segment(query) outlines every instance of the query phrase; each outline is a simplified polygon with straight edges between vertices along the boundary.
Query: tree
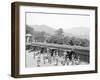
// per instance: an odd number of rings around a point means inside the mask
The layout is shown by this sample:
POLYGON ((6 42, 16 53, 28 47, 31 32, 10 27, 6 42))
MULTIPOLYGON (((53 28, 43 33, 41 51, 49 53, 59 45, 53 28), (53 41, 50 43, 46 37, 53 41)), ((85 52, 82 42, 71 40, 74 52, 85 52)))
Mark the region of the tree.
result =
POLYGON ((34 32, 35 34, 34 28, 33 28, 28 25, 26 25, 26 34, 31 34, 32 36, 32 42, 34 39, 34 32))
POLYGON ((62 28, 59 28, 59 29, 55 31, 55 35, 57 40, 56 42, 59 44, 63 44, 64 42, 64 33, 62 28))
POLYGON ((46 38, 45 34, 46 36, 46 33, 44 32, 35 32, 35 41, 40 42, 44 42, 46 38))
POLYGON ((61 28, 59 28, 59 29, 55 31, 55 35, 57 35, 59 37, 63 37, 64 35, 63 29, 61 28))
POLYGON ((72 41, 71 39, 69 43, 72 47, 74 44, 73 39, 72 41))
POLYGON ((30 34, 33 35, 34 33, 34 28, 32 28, 28 25, 26 25, 26 34, 30 34))
POLYGON ((47 42, 50 43, 57 43, 57 36, 53 35, 49 37, 48 36, 47 42))
POLYGON ((80 46, 89 47, 89 40, 85 39, 81 39, 81 43, 80 46))
POLYGON ((70 39, 70 37, 69 36, 65 36, 64 39, 64 44, 69 45, 70 39))
POLYGON ((73 45, 79 45, 79 42, 77 38, 75 37, 71 37, 70 41, 71 39, 70 44, 73 45))

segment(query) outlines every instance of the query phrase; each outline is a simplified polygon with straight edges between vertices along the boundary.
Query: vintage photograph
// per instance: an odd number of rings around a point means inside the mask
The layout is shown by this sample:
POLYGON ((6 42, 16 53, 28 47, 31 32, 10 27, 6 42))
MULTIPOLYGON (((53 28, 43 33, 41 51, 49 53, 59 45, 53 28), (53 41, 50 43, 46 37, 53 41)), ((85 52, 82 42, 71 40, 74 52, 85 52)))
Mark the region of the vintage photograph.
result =
POLYGON ((67 66, 88 65, 90 62, 90 15, 88 14, 82 14, 62 13, 58 13, 34 12, 26 12, 25 15, 25 52, 25 67, 28 68, 38 67, 55 66, 67 66))
POLYGON ((55 4, 39 3, 19 2, 16 2, 12 3, 12 19, 11 23, 12 23, 11 29, 12 33, 12 41, 11 64, 11 76, 14 77, 19 78, 32 77, 53 76, 78 74, 95 73, 97 73, 97 63, 98 57, 97 59, 98 54, 97 53, 98 49, 97 44, 97 35, 98 31, 97 24, 97 7, 95 6, 87 6, 75 5, 55 4))

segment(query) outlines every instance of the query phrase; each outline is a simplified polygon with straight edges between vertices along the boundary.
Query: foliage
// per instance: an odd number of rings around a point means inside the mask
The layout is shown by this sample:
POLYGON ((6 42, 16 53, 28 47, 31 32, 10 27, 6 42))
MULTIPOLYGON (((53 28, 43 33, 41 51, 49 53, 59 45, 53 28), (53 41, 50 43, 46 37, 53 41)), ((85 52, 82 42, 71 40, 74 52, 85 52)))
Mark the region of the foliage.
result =
POLYGON ((54 32, 56 33, 52 35, 48 34, 45 32, 44 31, 40 32, 36 31, 32 28, 27 25, 26 26, 26 34, 32 34, 33 40, 35 40, 35 42, 44 42, 57 44, 61 44, 64 45, 62 44, 68 45, 72 45, 73 46, 74 45, 88 47, 89 45, 89 40, 85 39, 82 39, 74 37, 65 36, 64 33, 63 29, 61 28, 60 28, 54 32))
POLYGON ((44 42, 46 38, 45 35, 47 33, 43 32, 36 32, 34 36, 35 41, 40 42, 44 42))

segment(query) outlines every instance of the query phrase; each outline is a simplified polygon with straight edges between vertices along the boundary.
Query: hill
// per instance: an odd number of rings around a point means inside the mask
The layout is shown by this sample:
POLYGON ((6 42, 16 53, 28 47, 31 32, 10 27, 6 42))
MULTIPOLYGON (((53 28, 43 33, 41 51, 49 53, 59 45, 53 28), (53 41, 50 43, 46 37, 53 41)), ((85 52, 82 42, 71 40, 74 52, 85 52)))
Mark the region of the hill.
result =
POLYGON ((42 32, 43 31, 52 35, 53 33, 54 35, 55 29, 50 27, 46 25, 30 25, 30 27, 34 28, 35 32, 36 31, 42 32))
POLYGON ((65 30, 64 29, 65 35, 72 36, 79 38, 84 38, 89 39, 89 35, 90 31, 89 28, 83 27, 74 27, 76 28, 72 28, 65 30))

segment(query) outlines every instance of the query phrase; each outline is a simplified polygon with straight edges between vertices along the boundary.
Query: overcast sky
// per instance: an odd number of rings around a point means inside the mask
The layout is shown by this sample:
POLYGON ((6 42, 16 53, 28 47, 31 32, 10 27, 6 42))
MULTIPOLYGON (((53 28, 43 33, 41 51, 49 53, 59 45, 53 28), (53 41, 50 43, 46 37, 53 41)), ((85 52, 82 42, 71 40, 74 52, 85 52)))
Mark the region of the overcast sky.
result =
POLYGON ((26 24, 31 25, 47 25, 51 27, 56 29, 60 28, 67 29, 77 27, 88 27, 89 29, 90 25, 90 16, 76 15, 69 15, 65 14, 67 15, 54 14, 50 14, 36 13, 26 13, 26 24))

